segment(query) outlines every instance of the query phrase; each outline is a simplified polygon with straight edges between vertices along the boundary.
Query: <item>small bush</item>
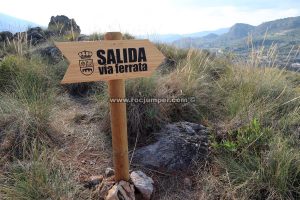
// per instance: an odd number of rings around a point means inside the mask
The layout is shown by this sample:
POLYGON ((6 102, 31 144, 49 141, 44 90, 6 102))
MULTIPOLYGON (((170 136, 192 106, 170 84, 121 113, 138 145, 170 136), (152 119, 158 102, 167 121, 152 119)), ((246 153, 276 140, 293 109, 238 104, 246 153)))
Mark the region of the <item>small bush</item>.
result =
POLYGON ((242 153, 246 153, 244 151, 251 153, 259 154, 265 150, 266 150, 268 142, 271 136, 270 131, 268 128, 262 128, 258 120, 257 119, 253 119, 250 124, 244 127, 242 127, 236 130, 229 131, 228 133, 223 140, 219 142, 215 141, 213 141, 212 146, 218 149, 218 151, 223 152, 221 151, 226 151, 237 154, 238 155, 242 153))

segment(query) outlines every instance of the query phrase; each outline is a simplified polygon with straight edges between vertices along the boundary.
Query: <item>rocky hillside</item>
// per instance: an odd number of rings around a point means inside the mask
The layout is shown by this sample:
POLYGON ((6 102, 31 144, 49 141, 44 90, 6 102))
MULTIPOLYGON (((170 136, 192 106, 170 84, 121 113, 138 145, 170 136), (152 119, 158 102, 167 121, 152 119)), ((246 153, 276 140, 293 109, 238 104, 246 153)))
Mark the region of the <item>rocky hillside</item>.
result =
MULTIPOLYGON (((212 51, 220 53, 229 52, 233 52, 243 57, 249 54, 250 51, 259 51, 258 49, 262 46, 265 50, 273 48, 276 48, 278 57, 276 59, 276 64, 282 67, 286 67, 293 70, 298 71, 300 63, 299 62, 298 50, 300 42, 300 17, 288 17, 290 18, 280 19, 263 23, 257 26, 254 26, 247 24, 238 23, 232 26, 227 33, 212 37, 209 35, 203 37, 185 38, 173 42, 174 45, 183 48, 188 48, 192 47, 197 48, 208 49, 212 51), (292 56, 286 61, 287 55, 292 56)), ((272 62, 269 60, 264 60, 267 62, 272 62)))
MULTIPOLYGON (((254 40, 260 39, 262 37, 266 34, 272 37, 273 40, 277 40, 278 42, 291 39, 291 37, 298 37, 297 33, 300 33, 300 17, 291 17, 289 18, 281 19, 263 23, 257 26, 253 26, 248 24, 238 23, 232 26, 227 33, 222 34, 217 37, 210 38, 208 41, 206 36, 196 38, 194 37, 191 44, 185 44, 184 48, 190 46, 202 48, 207 46, 211 46, 216 48, 227 47, 233 47, 237 43, 241 42, 241 39, 245 41, 249 35, 252 35, 254 40)), ((173 43, 176 44, 182 44, 181 40, 178 40, 173 43)))

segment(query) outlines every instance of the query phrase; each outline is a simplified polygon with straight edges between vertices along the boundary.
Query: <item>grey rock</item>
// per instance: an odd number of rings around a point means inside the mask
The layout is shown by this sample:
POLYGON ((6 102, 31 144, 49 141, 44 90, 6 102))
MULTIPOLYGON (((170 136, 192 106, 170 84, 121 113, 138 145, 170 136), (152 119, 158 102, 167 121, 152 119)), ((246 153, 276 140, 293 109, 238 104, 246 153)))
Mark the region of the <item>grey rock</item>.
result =
POLYGON ((169 124, 164 127, 157 135, 156 142, 147 146, 142 147, 138 149, 134 152, 133 159, 134 163, 135 163, 154 169, 170 172, 184 171, 193 166, 197 162, 203 162, 207 159, 208 153, 208 131, 203 125, 187 122, 179 122, 177 123, 169 124))
POLYGON ((47 30, 44 31, 45 35, 47 39, 52 37, 56 36, 56 33, 53 31, 47 29, 47 30))
POLYGON ((28 29, 27 33, 27 37, 28 43, 29 41, 32 45, 36 45, 42 43, 46 41, 46 37, 45 33, 41 27, 36 27, 28 29))
POLYGON ((48 25, 48 30, 53 32, 57 35, 62 35, 69 34, 75 33, 79 35, 81 31, 80 28, 76 23, 74 19, 70 19, 66 16, 62 15, 57 15, 56 17, 52 16, 48 25))
POLYGON ((89 36, 82 34, 78 36, 77 40, 80 41, 89 41, 90 37, 89 39, 89 36))
POLYGON ((154 185, 153 187, 154 182, 151 177, 146 176, 142 171, 133 171, 130 175, 131 180, 136 188, 142 195, 144 200, 150 200, 151 198, 151 196, 154 190, 154 185))
POLYGON ((2 31, 4 32, 0 32, 0 42, 7 42, 7 40, 12 40, 13 38, 13 34, 11 32, 7 31, 2 31))
POLYGON ((43 57, 48 59, 50 63, 55 64, 56 64, 62 60, 63 60, 62 54, 60 50, 57 47, 53 46, 47 46, 49 47, 42 48, 40 49, 40 53, 43 57))

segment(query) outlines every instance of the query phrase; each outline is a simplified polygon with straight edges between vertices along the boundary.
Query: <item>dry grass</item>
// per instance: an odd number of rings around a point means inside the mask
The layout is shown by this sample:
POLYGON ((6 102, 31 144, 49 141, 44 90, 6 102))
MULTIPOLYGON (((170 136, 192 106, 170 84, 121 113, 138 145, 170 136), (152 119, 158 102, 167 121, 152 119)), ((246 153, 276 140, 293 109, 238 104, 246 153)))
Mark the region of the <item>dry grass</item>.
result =
POLYGON ((72 171, 68 167, 57 161, 55 157, 53 152, 51 153, 45 150, 41 151, 34 147, 33 147, 29 161, 18 162, 10 165, 8 169, 4 174, 0 175, 0 187, 1 199, 21 199, 25 200, 40 199, 72 199, 76 197, 76 192, 78 189, 74 181, 72 171))
MULTIPOLYGON (((212 152, 210 163, 204 168, 186 170, 192 173, 177 175, 162 175, 152 171, 148 173, 155 179, 157 189, 154 199, 299 199, 300 158, 299 154, 300 88, 300 74, 274 68, 275 47, 268 50, 253 51, 250 58, 245 61, 234 61, 231 56, 218 57, 205 51, 177 49, 166 45, 158 45, 168 59, 152 77, 125 81, 127 98, 195 98, 196 102, 182 103, 143 104, 135 103, 127 105, 129 139, 132 148, 135 144, 142 145, 151 142, 153 135, 164 123, 184 120, 207 124, 211 128, 212 152), (187 189, 182 181, 188 176, 192 182, 192 188, 187 189), (261 58, 265 52, 270 59, 270 63, 262 63, 261 58)), ((58 85, 67 64, 63 62, 49 67, 44 60, 35 57, 27 58, 23 56, 7 56, 0 64, 0 84, 1 88, 0 107, 0 132, 1 154, 11 155, 11 162, 7 164, 8 168, 2 168, 5 173, 1 180, 1 194, 7 199, 32 199, 36 198, 41 199, 64 197, 73 198, 75 194, 88 198, 90 192, 77 190, 76 182, 80 182, 83 177, 102 174, 105 168, 111 166, 111 148, 109 132, 110 128, 107 89, 103 83, 71 85, 65 88, 58 85), (55 138, 61 138, 61 146, 51 144, 57 144, 55 138), (52 158, 54 148, 57 150, 56 158, 52 158), (99 126, 106 127, 106 132, 101 131, 99 126), (76 95, 68 96, 72 90, 76 95), (49 150, 42 151, 43 147, 49 150), (36 152, 41 152, 39 157, 36 152)), ((23 55, 25 49, 15 48, 11 53, 23 55)))
POLYGON ((36 141, 38 144, 49 145, 55 141, 57 142, 54 132, 49 127, 49 121, 48 121, 52 103, 53 90, 49 86, 49 78, 45 74, 44 68, 34 61, 29 61, 23 58, 15 57, 7 57, 8 61, 4 60, 0 65, 1 70, 5 69, 7 73, 2 74, 3 91, 1 91, 0 104, 0 123, 2 151, 19 158, 26 157, 32 148, 32 141, 36 141))

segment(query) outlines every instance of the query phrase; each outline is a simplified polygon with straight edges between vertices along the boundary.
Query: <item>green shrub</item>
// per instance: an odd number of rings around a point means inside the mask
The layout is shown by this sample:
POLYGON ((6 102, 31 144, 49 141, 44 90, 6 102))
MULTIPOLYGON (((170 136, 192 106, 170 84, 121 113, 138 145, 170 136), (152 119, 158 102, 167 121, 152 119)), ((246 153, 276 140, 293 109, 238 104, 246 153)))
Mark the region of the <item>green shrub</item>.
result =
POLYGON ((225 138, 222 141, 218 142, 215 139, 212 144, 212 146, 219 150, 220 152, 225 151, 233 152, 237 155, 238 155, 245 152, 246 151, 250 153, 259 154, 264 151, 267 147, 268 141, 271 138, 270 129, 262 127, 257 119, 254 118, 250 123, 249 125, 239 128, 236 130, 229 131, 225 138))

